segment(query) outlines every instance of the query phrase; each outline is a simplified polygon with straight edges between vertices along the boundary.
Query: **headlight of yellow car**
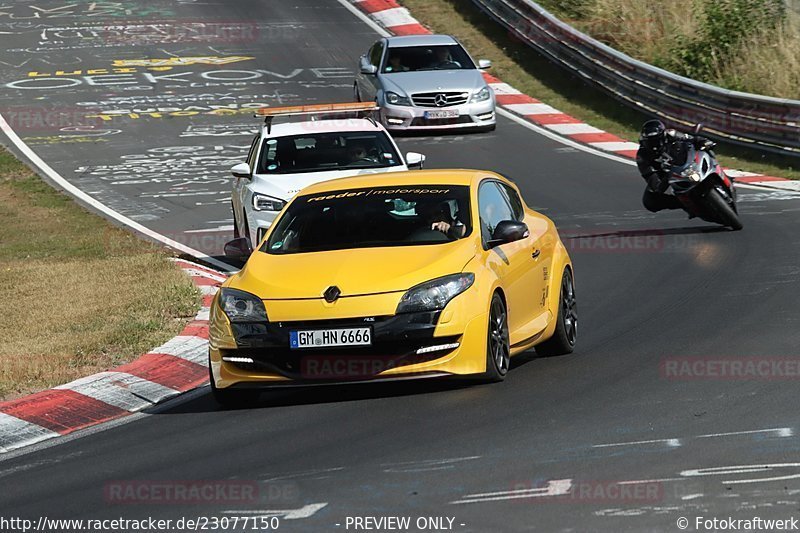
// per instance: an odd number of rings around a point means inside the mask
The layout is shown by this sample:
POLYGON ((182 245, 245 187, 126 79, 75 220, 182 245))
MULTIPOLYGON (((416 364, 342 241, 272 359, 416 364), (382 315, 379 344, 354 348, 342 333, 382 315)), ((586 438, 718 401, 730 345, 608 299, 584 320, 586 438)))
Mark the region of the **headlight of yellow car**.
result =
POLYGON ((263 322, 267 320, 266 310, 261 299, 254 295, 247 292, 229 288, 220 289, 219 304, 221 308, 231 322, 263 322))
POLYGON ((420 284, 408 290, 402 297, 395 313, 421 312, 439 310, 444 308, 450 300, 468 289, 474 282, 474 273, 462 273, 442 277, 420 284))

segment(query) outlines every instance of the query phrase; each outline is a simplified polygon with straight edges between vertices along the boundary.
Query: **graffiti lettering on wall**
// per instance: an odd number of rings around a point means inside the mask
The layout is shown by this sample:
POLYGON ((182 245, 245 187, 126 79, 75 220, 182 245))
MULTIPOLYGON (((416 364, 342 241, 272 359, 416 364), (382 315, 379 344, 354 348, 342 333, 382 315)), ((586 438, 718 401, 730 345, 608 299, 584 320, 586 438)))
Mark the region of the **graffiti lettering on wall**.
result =
POLYGON ((258 80, 307 80, 314 81, 343 79, 352 79, 355 73, 349 69, 338 67, 321 67, 307 69, 299 68, 286 72, 277 72, 263 69, 247 70, 217 70, 198 72, 181 72, 165 74, 158 74, 151 72, 143 72, 56 77, 31 77, 6 83, 4 87, 12 89, 33 90, 52 90, 67 89, 82 86, 113 86, 117 87, 132 86, 148 88, 153 85, 171 88, 200 87, 206 82, 232 83, 251 82, 258 80))
MULTIPOLYGON (((242 161, 248 150, 249 144, 244 145, 178 146, 162 147, 149 149, 142 153, 120 156, 120 162, 106 165, 81 166, 74 171, 84 177, 94 177, 113 185, 169 184, 169 190, 158 194, 173 194, 179 196, 190 196, 199 194, 204 191, 196 189, 196 185, 228 185, 230 181, 228 170, 234 165, 242 161)), ((209 194, 217 194, 217 190, 209 194)))

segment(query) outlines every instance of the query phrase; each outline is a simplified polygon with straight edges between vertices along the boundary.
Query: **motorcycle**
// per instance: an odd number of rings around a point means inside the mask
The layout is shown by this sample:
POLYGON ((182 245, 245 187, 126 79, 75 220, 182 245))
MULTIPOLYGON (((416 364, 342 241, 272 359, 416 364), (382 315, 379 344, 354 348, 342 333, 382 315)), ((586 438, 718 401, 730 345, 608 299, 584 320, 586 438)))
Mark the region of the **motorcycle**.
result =
MULTIPOLYGON (((720 224, 735 230, 741 230, 743 226, 739 218, 736 203, 736 192, 732 181, 725 173, 710 149, 713 145, 699 148, 687 142, 686 146, 687 152, 685 161, 679 164, 674 161, 661 161, 669 166, 670 174, 668 182, 674 194, 681 202, 684 210, 692 217, 698 217, 706 221, 720 224)), ((698 124, 695 129, 695 135, 699 134, 702 125, 698 124)))

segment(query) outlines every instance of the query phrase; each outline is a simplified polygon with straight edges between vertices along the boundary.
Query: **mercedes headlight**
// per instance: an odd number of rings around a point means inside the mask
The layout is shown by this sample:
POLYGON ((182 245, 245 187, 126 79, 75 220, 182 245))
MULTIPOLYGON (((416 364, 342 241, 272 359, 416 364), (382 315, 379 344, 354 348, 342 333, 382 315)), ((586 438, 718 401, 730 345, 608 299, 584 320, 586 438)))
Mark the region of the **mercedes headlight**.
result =
POLYGON ((485 86, 471 97, 471 103, 483 102, 489 99, 491 95, 489 87, 485 86))
POLYGON ((462 273, 442 277, 420 284, 408 290, 402 297, 398 305, 396 313, 421 312, 439 310, 444 308, 450 300, 468 289, 474 283, 474 273, 462 273))
POLYGON ((261 299, 254 295, 247 292, 229 288, 221 288, 218 302, 221 308, 231 322, 263 322, 267 320, 266 310, 261 299))
POLYGON ((400 95, 396 93, 387 91, 385 94, 385 98, 388 103, 393 105, 410 106, 411 103, 408 97, 400 95))
POLYGON ((280 199, 269 196, 256 193, 253 195, 252 202, 253 208, 257 211, 280 211, 286 204, 286 202, 280 199))

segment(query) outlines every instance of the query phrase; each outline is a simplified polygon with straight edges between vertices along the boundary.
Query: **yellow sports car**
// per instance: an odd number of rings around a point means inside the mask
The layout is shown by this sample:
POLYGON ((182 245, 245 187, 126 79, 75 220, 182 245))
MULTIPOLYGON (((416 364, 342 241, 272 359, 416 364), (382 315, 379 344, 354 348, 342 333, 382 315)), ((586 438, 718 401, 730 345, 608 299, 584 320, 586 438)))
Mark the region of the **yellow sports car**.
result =
MULTIPOLYGON (((254 399, 261 387, 454 376, 476 376, 489 381, 502 381, 509 369, 511 357, 535 346, 538 354, 572 353, 578 329, 572 264, 551 220, 527 207, 514 183, 493 172, 473 170, 420 170, 408 172, 347 178, 316 184, 301 191, 283 210, 240 272, 227 279, 213 301, 210 318, 210 382, 215 397, 223 404, 240 404, 254 399)), ((242 238, 228 243, 227 252, 250 253, 248 240, 242 238)))

